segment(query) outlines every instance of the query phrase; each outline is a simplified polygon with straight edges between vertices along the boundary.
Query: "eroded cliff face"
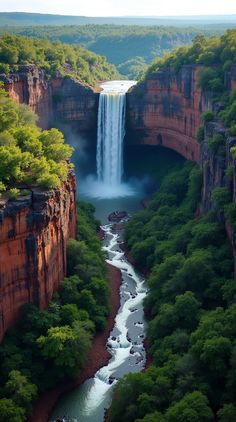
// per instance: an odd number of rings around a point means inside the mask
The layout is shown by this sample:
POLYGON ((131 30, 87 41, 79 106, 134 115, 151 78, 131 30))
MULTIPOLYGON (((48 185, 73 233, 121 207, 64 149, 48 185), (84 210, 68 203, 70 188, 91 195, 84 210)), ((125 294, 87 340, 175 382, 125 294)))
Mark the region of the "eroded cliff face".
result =
POLYGON ((97 118, 98 108, 99 94, 94 92, 93 89, 78 82, 68 77, 64 78, 56 78, 51 81, 53 98, 53 115, 56 122, 58 120, 62 123, 69 123, 71 128, 73 128, 81 132, 88 132, 95 131, 97 127, 97 118))
POLYGON ((2 81, 5 89, 8 93, 10 97, 20 104, 24 103, 29 105, 32 111, 34 111, 39 117, 38 123, 40 127, 47 128, 52 118, 52 90, 51 85, 48 81, 43 70, 34 65, 21 65, 17 73, 11 73, 9 77, 3 74, 0 75, 0 81, 2 81))
POLYGON ((188 66, 182 66, 181 71, 177 74, 173 71, 161 71, 150 74, 146 80, 132 89, 127 95, 127 142, 134 144, 161 145, 174 150, 179 153, 187 159, 191 160, 200 161, 200 149, 199 145, 196 141, 197 130, 202 123, 201 117, 201 113, 209 109, 211 105, 211 96, 208 94, 204 94, 198 86, 198 74, 201 68, 200 66, 188 66))
POLYGON ((76 209, 75 198, 76 187, 74 174, 70 174, 67 182, 62 185, 60 189, 49 191, 43 191, 36 188, 31 190, 31 194, 27 197, 21 197, 16 201, 0 201, 0 341, 6 330, 19 319, 21 306, 26 303, 33 303, 42 309, 47 306, 59 284, 66 274, 66 243, 69 238, 74 238, 76 231, 76 209))
POLYGON ((217 213, 218 220, 224 224, 231 246, 234 258, 235 276, 236 274, 236 231, 230 222, 225 217, 223 210, 219 210, 213 200, 213 196, 212 195, 215 188, 226 187, 230 194, 230 199, 231 203, 236 203, 236 173, 234 169, 236 168, 236 161, 232 156, 230 152, 230 148, 236 145, 236 138, 229 136, 224 127, 218 122, 210 122, 205 125, 205 137, 201 144, 200 167, 201 165, 203 176, 202 195, 200 205, 200 211, 202 215, 209 211, 213 211, 217 213), (217 151, 212 151, 207 144, 207 139, 219 134, 223 136, 224 141, 217 151), (233 169, 232 173, 226 173, 229 168, 233 169))
POLYGON ((44 70, 40 69, 34 65, 21 65, 17 73, 11 73, 9 77, 5 75, 0 75, 0 81, 2 81, 5 89, 8 93, 10 97, 20 103, 28 104, 32 110, 39 116, 38 125, 44 129, 59 124, 68 123, 79 131, 91 131, 96 129, 97 121, 98 97, 100 96, 93 89, 71 78, 67 77, 63 78, 60 74, 55 75, 51 80, 47 78, 44 70))

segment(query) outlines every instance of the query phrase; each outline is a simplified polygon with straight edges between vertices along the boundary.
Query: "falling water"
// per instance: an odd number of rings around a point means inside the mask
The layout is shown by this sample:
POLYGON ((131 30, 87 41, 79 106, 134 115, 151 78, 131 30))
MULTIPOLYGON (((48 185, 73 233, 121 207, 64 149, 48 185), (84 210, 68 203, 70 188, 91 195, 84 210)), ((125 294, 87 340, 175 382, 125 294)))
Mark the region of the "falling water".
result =
POLYGON ((121 183, 123 171, 123 142, 125 131, 126 93, 131 86, 135 84, 135 81, 113 81, 102 84, 103 91, 100 94, 99 102, 98 119, 97 150, 97 154, 96 158, 97 164, 97 175, 98 181, 112 187, 118 187, 121 183))

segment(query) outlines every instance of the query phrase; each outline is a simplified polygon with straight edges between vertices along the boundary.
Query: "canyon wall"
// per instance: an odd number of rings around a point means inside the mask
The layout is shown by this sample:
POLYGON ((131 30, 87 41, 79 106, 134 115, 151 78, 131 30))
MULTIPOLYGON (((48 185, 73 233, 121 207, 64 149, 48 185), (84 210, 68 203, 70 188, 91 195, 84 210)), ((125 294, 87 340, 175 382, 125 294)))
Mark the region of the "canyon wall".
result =
POLYGON ((10 97, 20 104, 24 103, 29 105, 32 111, 33 111, 39 116, 38 125, 44 129, 49 127, 49 123, 52 118, 52 89, 51 85, 48 81, 43 70, 34 65, 20 65, 17 73, 12 73, 8 76, 1 74, 0 77, 0 81, 3 82, 5 90, 7 91, 10 97))
POLYGON ((57 122, 69 124, 71 129, 74 129, 80 132, 94 132, 97 128, 97 118, 98 108, 99 94, 94 92, 93 89, 68 77, 64 78, 59 77, 51 80, 52 89, 53 111, 54 121, 57 122))
MULTIPOLYGON (((174 150, 189 160, 194 160, 202 167, 204 179, 201 207, 202 213, 215 208, 212 198, 212 192, 215 187, 225 186, 229 183, 225 175, 226 167, 232 164, 229 152, 230 145, 234 145, 234 140, 228 137, 223 128, 217 123, 208 124, 205 129, 205 140, 212 133, 223 133, 226 140, 226 149, 216 154, 209 150, 205 141, 200 145, 196 140, 197 129, 202 125, 201 115, 205 111, 212 109, 212 95, 208 92, 202 92, 198 85, 198 76, 202 67, 198 65, 184 65, 177 73, 171 70, 160 71, 150 74, 147 79, 133 87, 127 95, 126 120, 126 135, 125 142, 130 145, 160 145, 174 150)), ((66 124, 71 128, 80 131, 96 131, 99 94, 92 89, 68 77, 63 78, 58 74, 49 82, 43 71, 34 66, 28 66, 20 66, 19 73, 11 75, 10 77, 0 76, 10 96, 19 102, 29 104, 32 109, 38 113, 40 117, 39 124, 43 127, 49 127, 51 122, 66 124)), ((229 90, 236 88, 236 65, 225 73, 225 88, 229 90)), ((236 251, 234 229, 226 222, 226 227, 234 250, 236 251)), ((235 187, 231 180, 230 185, 232 201, 236 200, 235 187)), ((223 215, 219 211, 218 216, 223 219, 223 215)))
POLYGON ((99 94, 94 92, 93 89, 69 77, 63 78, 59 73, 49 80, 44 70, 40 69, 34 65, 20 65, 18 73, 11 73, 9 77, 1 73, 0 78, 8 95, 19 103, 28 104, 32 110, 39 116, 38 125, 44 129, 65 123, 69 123, 71 127, 79 131, 96 131, 97 121, 98 100, 99 94))
POLYGON ((198 85, 198 76, 201 66, 193 66, 187 65, 182 67, 180 72, 176 73, 170 70, 159 71, 149 75, 146 80, 134 87, 127 95, 127 134, 126 138, 128 143, 133 144, 160 145, 174 150, 189 160, 194 160, 199 163, 200 161, 200 149, 199 145, 196 141, 197 130, 202 123, 201 117, 201 113, 207 110, 211 107, 211 95, 202 92, 198 85))
POLYGON ((66 274, 66 243, 69 238, 74 238, 76 233, 76 186, 74 174, 70 174, 67 182, 62 185, 60 189, 44 191, 38 188, 32 189, 27 197, 21 196, 15 201, 0 201, 0 341, 6 330, 19 319, 21 306, 26 303, 33 303, 42 309, 47 306, 59 284, 66 274))
POLYGON ((200 211, 202 215, 209 211, 213 211, 216 213, 218 220, 224 224, 231 246, 234 258, 234 263, 235 275, 236 277, 236 227, 233 221, 229 221, 227 214, 224 213, 224 206, 220 209, 214 201, 213 196, 214 189, 219 188, 227 188, 227 192, 229 192, 229 199, 228 204, 232 205, 236 203, 236 174, 235 170, 236 166, 236 161, 230 152, 231 147, 236 146, 236 137, 229 136, 229 135, 223 126, 218 122, 208 122, 205 126, 205 135, 204 139, 201 143, 200 165, 202 169, 203 177, 203 183, 201 200, 200 205, 200 211), (222 135, 223 142, 216 151, 209 148, 207 140, 218 134, 222 135))
MULTIPOLYGON (((236 225, 232 219, 236 217, 236 207, 231 209, 231 222, 224 209, 219 209, 213 198, 213 193, 215 188, 226 188, 229 193, 229 206, 234 207, 236 200, 236 161, 230 152, 230 148, 236 145, 236 137, 230 137, 220 122, 210 122, 204 125, 205 133, 203 141, 199 144, 196 137, 199 126, 203 125, 201 116, 203 112, 214 109, 221 110, 222 103, 212 103, 212 94, 208 92, 202 92, 198 85, 198 76, 202 67, 198 65, 184 65, 178 73, 170 70, 159 71, 149 75, 146 80, 133 87, 127 95, 127 119, 126 142, 132 144, 160 145, 174 150, 189 160, 195 160, 202 169, 203 177, 202 195, 199 210, 203 215, 209 211, 216 213, 218 220, 224 224, 231 245, 234 258, 234 267, 236 276, 236 225), (208 139, 215 135, 222 135, 223 141, 217 150, 211 149, 208 144, 208 139)), ((225 89, 229 92, 236 88, 236 65, 232 65, 230 71, 225 72, 225 89)))

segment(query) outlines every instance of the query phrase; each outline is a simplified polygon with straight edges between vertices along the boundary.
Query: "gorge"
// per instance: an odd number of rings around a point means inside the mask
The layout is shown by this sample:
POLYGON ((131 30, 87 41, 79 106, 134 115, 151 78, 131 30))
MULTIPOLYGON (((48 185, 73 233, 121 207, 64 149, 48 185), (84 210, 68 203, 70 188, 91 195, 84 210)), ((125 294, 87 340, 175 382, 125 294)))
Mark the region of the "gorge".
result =
MULTIPOLYGON (((214 95, 214 90, 203 89, 199 82, 205 70, 203 64, 193 63, 180 65, 178 70, 169 68, 163 70, 161 65, 128 91, 126 95, 103 94, 69 77, 62 77, 58 74, 49 80, 36 66, 23 66, 19 73, 1 77, 10 96, 20 102, 27 103, 41 115, 39 124, 49 129, 52 125, 83 135, 87 143, 91 142, 97 161, 98 182, 109 184, 112 191, 122 184, 122 141, 131 148, 142 147, 171 149, 189 161, 186 165, 180 164, 180 172, 168 177, 148 208, 134 217, 125 230, 125 239, 134 259, 146 270, 151 272, 150 280, 151 292, 144 303, 151 319, 149 335, 154 353, 154 367, 147 374, 153 384, 160 381, 155 375, 168 359, 175 361, 175 353, 186 353, 197 337, 198 331, 190 338, 201 318, 200 308, 206 312, 213 312, 216 306, 220 306, 226 314, 233 312, 234 292, 229 246, 222 232, 225 227, 235 259, 235 156, 236 138, 231 116, 234 111, 235 64, 225 69, 223 81, 213 78, 214 86, 224 89, 228 96, 226 101, 214 95), (182 318, 182 305, 185 301, 195 309, 196 321, 182 318), (117 125, 112 128, 110 116, 118 116, 117 125), (97 150, 95 137, 97 117, 99 122, 97 150), (201 190, 201 171, 203 176, 203 184, 201 190), (155 328, 159 334, 157 342, 155 328), (194 270, 189 276, 189 268, 194 270), (44 110, 49 111, 45 117, 44 110), (175 319, 168 318, 173 314, 175 319)), ((19 264, 15 272, 7 271, 4 287, 6 309, 3 307, 2 333, 20 318, 19 311, 22 304, 30 302, 44 309, 66 273, 65 242, 69 236, 75 237, 76 216, 74 175, 70 176, 64 186, 45 196, 33 188, 29 198, 3 204, 2 232, 7 246, 2 249, 2 257, 6 257, 6 249, 14 262, 19 264), (28 284, 19 286, 18 282, 26 278, 20 267, 37 269, 36 284, 31 277, 28 284), (23 256, 19 258, 19 246, 23 244, 23 256), (60 260, 61 266, 56 268, 55 261, 60 260), (19 220, 24 232, 19 232, 19 220)), ((130 359, 135 358, 137 351, 130 355, 133 346, 143 347, 127 336, 125 324, 135 302, 145 292, 129 289, 135 280, 142 291, 142 281, 135 275, 127 262, 123 262, 123 255, 117 243, 118 239, 109 226, 103 226, 109 241, 105 248, 110 254, 109 260, 122 269, 123 276, 128 271, 128 289, 123 292, 127 299, 117 318, 119 331, 112 332, 110 340, 114 355, 107 367, 98 372, 93 380, 87 383, 92 387, 88 402, 94 402, 94 394, 102 376, 106 392, 114 382, 113 376, 118 354, 128 354, 130 359), (117 347, 120 341, 124 347, 117 347)), ((129 421, 130 413, 134 409, 133 420, 142 418, 146 402, 154 412, 165 412, 170 403, 169 399, 158 405, 140 389, 138 405, 127 412, 123 401, 125 420, 129 421)), ((114 389, 118 395, 121 388, 125 397, 126 380, 135 397, 135 380, 145 380, 146 375, 129 376, 114 389)), ((227 338, 221 341, 227 343, 225 359, 229 367, 232 336, 231 330, 227 338)), ((206 349, 200 356, 196 344, 191 351, 205 365, 209 357, 206 349)), ((223 403, 217 403, 214 410, 214 398, 198 384, 199 394, 207 394, 215 413, 223 403)), ((102 324, 99 313, 102 309, 92 308, 97 310, 93 323, 102 325, 106 311, 102 310, 102 324)), ((111 414, 112 422, 119 421, 119 410, 114 403, 111 414)), ((134 322, 134 326, 143 329, 143 316, 134 322)), ((214 371, 209 367, 212 389, 216 388, 214 384, 214 371)), ((176 401, 180 393, 182 387, 175 387, 176 401)), ((94 304, 85 293, 86 303, 94 304)), ((192 362, 188 363, 194 373, 196 369, 192 362)), ((45 335, 40 337, 42 343, 47 341, 45 335)), ((97 196, 95 188, 90 194, 97 196)), ((84 231, 85 239, 90 232, 84 231)), ((141 368, 144 360, 139 360, 141 368)))
MULTIPOLYGON (((200 164, 205 174, 204 178, 203 195, 201 206, 202 211, 209 209, 213 206, 211 199, 211 193, 214 188, 224 184, 223 171, 230 164, 227 162, 219 167, 216 160, 211 153, 206 156, 205 149, 196 142, 197 131, 202 121, 201 114, 211 108, 211 93, 203 91, 198 87, 197 76, 202 66, 183 66, 178 75, 174 72, 159 72, 151 74, 146 80, 133 88, 127 95, 125 145, 160 145, 174 150, 186 158, 195 161, 200 164), (209 166, 206 165, 206 160, 213 163, 209 166), (210 177, 211 183, 210 187, 208 181, 210 177)), ((48 82, 43 72, 35 66, 21 66, 19 72, 7 78, 3 74, 0 78, 10 97, 21 103, 27 103, 39 116, 39 124, 44 127, 50 127, 52 123, 63 124, 65 128, 69 126, 74 129, 75 133, 96 133, 96 128, 98 113, 99 94, 91 89, 69 78, 57 77, 48 82)), ((227 89, 233 89, 236 82, 235 66, 226 74, 225 81, 227 89)), ((233 230, 227 224, 227 228, 231 241, 233 249, 235 251, 233 230)), ((102 155, 98 152, 98 178, 102 177, 100 168, 102 155)), ((210 123, 208 131, 212 133, 213 127, 210 123)), ((3 232, 10 231, 1 225, 3 232)), ((106 174, 106 178, 111 181, 111 175, 106 174)), ((15 317, 9 316, 9 320, 15 321, 15 317)), ((234 145, 230 139, 230 146, 234 145)), ((121 174, 114 176, 121 178, 121 174)), ((9 323, 5 323, 6 328, 9 323)))

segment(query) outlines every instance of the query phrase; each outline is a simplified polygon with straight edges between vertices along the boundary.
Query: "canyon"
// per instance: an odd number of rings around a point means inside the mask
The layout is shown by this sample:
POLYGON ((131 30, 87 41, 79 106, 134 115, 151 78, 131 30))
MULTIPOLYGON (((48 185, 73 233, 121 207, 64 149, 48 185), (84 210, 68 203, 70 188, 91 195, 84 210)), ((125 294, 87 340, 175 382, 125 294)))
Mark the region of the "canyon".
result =
MULTIPOLYGON (((32 189, 29 198, 20 198, 17 202, 0 203, 0 270, 1 274, 0 295, 0 340, 8 328, 20 318, 20 309, 23 304, 31 302, 44 309, 66 273, 65 247, 67 239, 75 236, 76 225, 75 184, 74 176, 70 175, 67 183, 58 190, 47 192, 32 189)), ((149 75, 146 80, 138 84, 127 93, 126 122, 126 135, 125 142, 130 145, 160 145, 174 150, 187 159, 196 161, 203 170, 203 183, 202 196, 199 211, 203 213, 215 208, 212 198, 212 192, 215 187, 230 186, 231 198, 235 202, 236 192, 236 175, 230 182, 225 175, 226 168, 234 162, 229 152, 232 145, 236 145, 236 139, 228 136, 224 128, 218 123, 210 122, 205 125, 205 139, 215 133, 221 133, 225 137, 226 147, 223 154, 216 154, 208 149, 205 140, 200 145, 196 139, 197 129, 203 124, 201 114, 213 107, 211 93, 202 91, 198 85, 198 76, 201 66, 184 65, 178 73, 169 70, 164 72, 159 71, 149 75)), ((38 124, 43 128, 54 126, 65 125, 78 132, 96 132, 99 93, 90 87, 84 85, 70 77, 63 77, 59 74, 49 80, 44 71, 33 65, 19 66, 19 71, 8 76, 0 74, 0 79, 9 95, 18 102, 28 104, 39 116, 38 124)), ((217 210, 218 218, 224 221, 234 254, 236 267, 236 238, 234 229, 224 218, 223 213, 217 210)), ((225 74, 225 85, 228 90, 236 87, 236 65, 231 70, 225 74)))

